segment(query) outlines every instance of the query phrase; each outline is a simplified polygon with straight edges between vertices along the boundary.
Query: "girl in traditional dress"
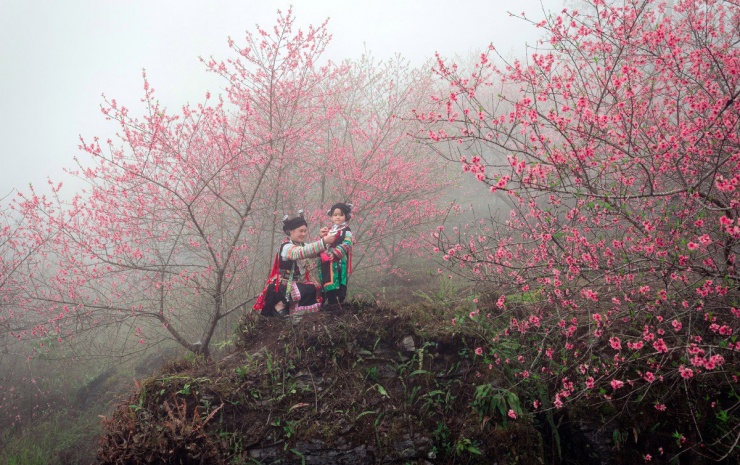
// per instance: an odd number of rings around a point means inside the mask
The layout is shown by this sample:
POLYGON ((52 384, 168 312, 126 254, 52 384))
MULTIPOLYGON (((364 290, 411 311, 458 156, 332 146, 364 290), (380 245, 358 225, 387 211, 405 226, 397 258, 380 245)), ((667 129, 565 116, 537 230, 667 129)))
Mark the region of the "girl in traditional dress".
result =
POLYGON ((320 280, 322 284, 324 295, 324 308, 328 309, 333 305, 338 305, 344 302, 347 292, 348 277, 351 271, 352 234, 348 225, 351 215, 352 204, 339 203, 334 204, 329 210, 328 214, 333 224, 327 235, 336 237, 334 245, 329 247, 327 251, 320 253, 320 280))
POLYGON ((335 241, 336 237, 327 234, 328 228, 321 228, 322 239, 308 244, 304 243, 308 229, 302 210, 297 217, 288 219, 287 215, 283 221, 283 230, 288 237, 280 246, 276 254, 272 270, 266 284, 265 288, 253 308, 265 316, 283 316, 318 311, 321 306, 321 300, 319 292, 320 284, 312 281, 309 271, 308 259, 317 257, 323 252, 335 241))

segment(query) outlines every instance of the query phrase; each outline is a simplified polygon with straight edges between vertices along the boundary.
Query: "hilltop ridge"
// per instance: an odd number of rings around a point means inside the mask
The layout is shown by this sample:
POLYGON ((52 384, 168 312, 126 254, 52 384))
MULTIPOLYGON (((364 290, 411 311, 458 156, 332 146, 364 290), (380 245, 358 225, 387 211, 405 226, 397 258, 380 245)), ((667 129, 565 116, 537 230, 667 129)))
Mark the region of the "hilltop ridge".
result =
POLYGON ((506 430, 487 427, 469 407, 480 379, 471 358, 460 355, 470 351, 472 341, 454 333, 441 331, 439 324, 424 325, 390 308, 354 302, 335 312, 322 312, 291 319, 246 318, 240 329, 240 347, 219 361, 182 361, 171 363, 160 373, 140 383, 138 392, 122 403, 106 421, 98 453, 99 463, 325 463, 490 463, 495 456, 511 456, 516 442, 524 440, 539 457, 543 454, 540 437, 530 423, 510 424, 506 430))

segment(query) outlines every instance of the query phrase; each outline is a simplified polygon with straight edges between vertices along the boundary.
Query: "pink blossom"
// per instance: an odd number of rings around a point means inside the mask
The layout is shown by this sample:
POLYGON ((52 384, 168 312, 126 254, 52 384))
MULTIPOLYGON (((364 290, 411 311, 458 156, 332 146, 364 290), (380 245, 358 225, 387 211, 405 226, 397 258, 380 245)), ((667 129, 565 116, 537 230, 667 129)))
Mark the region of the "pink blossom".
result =
POLYGON ((668 350, 667 346, 662 338, 657 340, 653 343, 653 346, 657 352, 666 353, 669 351, 668 350))
POLYGON ((507 414, 509 418, 516 419, 517 417, 517 416, 513 409, 509 409, 507 414))
MULTIPOLYGON (((725 77, 712 66, 712 50, 731 49, 740 33, 721 24, 726 11, 705 1, 696 13, 693 1, 673 17, 657 14, 648 21, 634 21, 634 4, 611 10, 602 17, 572 19, 571 13, 544 23, 552 27, 552 44, 574 61, 564 64, 557 54, 533 57, 534 66, 522 63, 492 73, 523 90, 503 113, 465 95, 496 83, 461 75, 441 58, 436 70, 451 86, 438 97, 439 108, 429 110, 435 121, 449 117, 445 135, 437 124, 429 127, 447 144, 457 137, 478 154, 468 140, 477 138, 483 150, 500 149, 508 162, 490 160, 484 179, 515 205, 489 235, 473 228, 445 241, 475 242, 476 235, 486 234, 486 240, 455 250, 455 257, 480 268, 474 278, 492 284, 509 281, 511 288, 538 287, 537 319, 517 314, 518 322, 504 329, 508 336, 527 331, 533 342, 526 350, 533 376, 554 377, 553 369, 578 374, 576 389, 563 388, 554 399, 558 407, 569 398, 585 395, 601 399, 603 395, 594 393, 596 381, 614 398, 618 389, 650 391, 653 383, 690 380, 729 364, 719 354, 735 357, 740 347, 734 327, 740 328, 740 310, 730 307, 733 290, 723 281, 739 269, 734 253, 723 253, 728 241, 740 239, 740 152, 736 148, 735 113, 728 112, 725 77), (702 185, 682 192, 674 180, 700 176, 715 157, 724 164, 702 185), (656 62, 650 78, 665 92, 658 100, 650 88, 631 84, 645 79, 645 49, 655 52, 656 62), (655 163, 644 169, 619 150, 623 147, 655 156, 655 163), (691 16, 699 13, 710 44, 696 42, 691 16), (583 57, 605 52, 609 62, 586 67, 583 57), (587 90, 614 92, 615 99, 592 101, 587 90), (603 71, 617 76, 607 89, 596 79, 603 71), (591 357, 589 345, 600 347, 610 354, 600 359, 591 357), (623 123, 640 129, 634 133, 618 130, 623 123), (582 72, 551 73, 554 66, 582 72), (630 19, 629 40, 625 40, 625 19, 630 19), (671 106, 655 104, 666 99, 681 103, 671 106), (575 324, 567 322, 573 314, 579 316, 575 324), (560 339, 557 346, 550 340, 549 334, 560 339), (688 85, 688 93, 674 91, 688 85), (444 108, 452 97, 457 104, 444 108), (552 128, 563 138, 549 135, 552 128), (718 199, 707 201, 713 191, 718 199), (484 116, 479 125, 476 111, 484 116), (548 340, 536 343, 540 334, 548 340)), ((473 160, 468 177, 476 176, 483 161, 473 160)), ((497 307, 517 306, 511 296, 497 307)), ((524 367, 510 354, 505 354, 515 361, 521 379, 524 367)), ((731 67, 734 78, 740 67, 734 60, 731 67)), ((513 315, 505 312, 501 321, 511 320, 513 315)), ((476 227, 483 231, 488 218, 476 227)), ((460 158, 451 151, 445 158, 460 158)), ((443 252, 451 246, 441 241, 443 252)), ((425 138, 426 127, 417 131, 425 138)))
POLYGON ((480 356, 481 355, 483 354, 483 349, 481 347, 477 347, 475 350, 475 354, 480 356))

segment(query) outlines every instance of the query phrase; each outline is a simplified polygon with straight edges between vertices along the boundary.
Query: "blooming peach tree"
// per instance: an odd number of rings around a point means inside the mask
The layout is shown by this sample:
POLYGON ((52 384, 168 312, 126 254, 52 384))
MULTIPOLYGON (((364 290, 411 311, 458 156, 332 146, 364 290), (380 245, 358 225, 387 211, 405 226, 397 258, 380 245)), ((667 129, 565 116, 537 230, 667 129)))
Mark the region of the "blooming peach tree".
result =
POLYGON ((210 59, 207 68, 221 72, 228 80, 225 99, 207 94, 205 102, 195 106, 186 105, 178 112, 171 112, 160 104, 144 76, 144 114, 141 118, 115 100, 106 100, 102 110, 105 116, 119 125, 118 140, 83 140, 81 148, 90 156, 71 172, 87 185, 70 200, 55 192, 51 199, 32 193, 25 195, 24 212, 40 230, 48 228, 57 232, 46 251, 50 262, 28 274, 27 296, 50 316, 38 330, 65 338, 80 338, 87 332, 109 326, 129 349, 133 341, 146 347, 164 340, 174 340, 187 349, 207 356, 218 322, 243 309, 262 283, 265 273, 252 273, 274 235, 276 205, 282 203, 291 187, 289 172, 299 169, 293 165, 319 117, 312 112, 321 96, 316 85, 333 72, 332 66, 320 68, 315 64, 329 38, 324 26, 307 34, 293 31, 292 14, 280 15, 275 29, 247 35, 245 48, 234 45, 239 57, 226 64, 210 59))
POLYGON ((271 158, 272 168, 266 173, 267 179, 264 188, 264 200, 258 204, 264 210, 260 228, 265 229, 267 241, 265 262, 284 236, 278 225, 284 214, 295 215, 299 209, 309 210, 303 195, 307 188, 305 181, 315 172, 317 146, 323 141, 325 132, 338 108, 330 103, 333 95, 342 91, 336 84, 346 73, 346 66, 338 66, 321 58, 331 40, 326 21, 317 27, 309 26, 307 31, 295 28, 295 16, 290 8, 287 12, 278 11, 277 25, 270 29, 257 28, 256 33, 247 30, 242 44, 230 37, 227 42, 235 54, 227 59, 208 58, 202 60, 208 71, 221 76, 226 84, 226 94, 245 133, 250 135, 253 147, 271 158))
POLYGON ((504 62, 491 45, 470 73, 439 57, 435 70, 448 89, 431 97, 438 109, 415 113, 423 128, 418 136, 458 161, 493 197, 505 197, 511 208, 487 218, 479 218, 454 232, 443 226, 433 232, 440 255, 459 273, 480 285, 496 286, 499 293, 464 319, 489 325, 491 345, 480 354, 491 367, 503 366, 513 386, 525 387, 534 412, 553 412, 581 401, 610 417, 634 422, 635 436, 650 457, 691 451, 719 460, 736 455, 740 432, 740 398, 737 394, 740 309, 737 255, 740 250, 740 142, 738 128, 740 113, 740 7, 730 2, 682 0, 669 5, 651 0, 606 1, 590 0, 583 11, 567 11, 536 24, 547 35, 525 61, 504 62), (503 326, 493 317, 505 315, 503 326), (653 426, 655 435, 642 434, 653 426))
MULTIPOLYGON (((39 372, 32 365, 33 352, 24 342, 38 332, 38 328, 46 319, 43 312, 36 312, 32 304, 24 298, 24 293, 26 270, 34 267, 42 258, 39 252, 53 235, 31 229, 14 202, 14 192, 0 199, 0 393, 0 426, 5 431, 9 431, 33 418, 43 414, 44 409, 49 407, 49 391, 44 374, 39 372)), ((34 340, 36 348, 44 345, 44 341, 34 340)))
MULTIPOLYGON (((408 62, 399 56, 379 63, 371 54, 365 54, 358 60, 346 60, 347 72, 335 86, 344 90, 340 93, 335 92, 332 102, 338 110, 324 133, 325 140, 320 147, 312 176, 318 181, 308 193, 315 203, 327 207, 337 201, 348 201, 354 204, 355 217, 351 222, 354 243, 353 266, 355 271, 377 275, 378 269, 390 272, 395 280, 409 272, 405 266, 421 249, 422 233, 421 226, 435 222, 442 215, 438 203, 444 191, 450 184, 444 172, 444 165, 426 145, 418 143, 408 135, 415 127, 415 121, 407 117, 412 108, 419 108, 433 85, 428 70, 412 68, 408 62)), ((325 209, 318 214, 326 221, 325 209)))
POLYGON ((308 31, 296 30, 292 11, 279 13, 275 27, 247 33, 242 45, 229 38, 235 56, 225 59, 203 58, 206 69, 224 78, 224 96, 206 95, 203 103, 170 110, 160 104, 145 74, 142 116, 114 99, 104 99, 103 114, 119 126, 117 138, 82 140, 81 148, 87 156, 70 172, 85 184, 84 189, 71 195, 58 185, 46 196, 32 190, 23 194, 18 206, 36 234, 48 237, 36 262, 26 268, 23 295, 41 318, 33 334, 61 341, 67 339, 119 346, 122 355, 166 341, 175 341, 189 351, 208 356, 218 325, 245 309, 261 289, 279 241, 285 237, 278 225, 283 214, 303 208, 325 223, 325 208, 337 201, 355 202, 356 248, 361 251, 367 231, 368 263, 387 267, 387 258, 407 244, 407 230, 433 218, 435 199, 444 183, 434 179, 434 164, 420 167, 419 160, 426 147, 412 142, 396 113, 421 96, 419 83, 430 83, 417 72, 399 84, 380 74, 390 68, 349 75, 350 64, 335 65, 320 59, 330 39, 325 23, 308 31), (375 106, 386 109, 382 114, 367 110, 375 106), (363 96, 350 93, 363 88, 363 96))

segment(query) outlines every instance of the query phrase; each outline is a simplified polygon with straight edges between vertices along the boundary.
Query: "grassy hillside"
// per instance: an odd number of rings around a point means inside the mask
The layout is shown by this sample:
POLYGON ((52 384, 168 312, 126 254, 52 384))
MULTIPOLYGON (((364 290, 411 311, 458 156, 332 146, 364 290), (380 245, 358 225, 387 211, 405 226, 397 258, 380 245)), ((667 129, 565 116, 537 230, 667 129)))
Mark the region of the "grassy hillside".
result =
MULTIPOLYGON (((3 457, 12 464, 262 464, 367 464, 384 463, 417 464, 644 464, 646 450, 667 444, 664 455, 651 457, 651 463, 698 464, 713 463, 698 450, 682 448, 670 435, 688 421, 708 421, 709 415, 686 416, 680 407, 684 394, 677 392, 666 414, 659 416, 650 402, 624 402, 585 397, 560 408, 532 408, 533 399, 545 399, 557 388, 531 377, 523 384, 506 364, 491 363, 479 349, 491 340, 472 317, 465 323, 466 301, 449 288, 434 295, 414 294, 414 304, 383 306, 355 300, 336 311, 305 315, 299 319, 268 319, 249 313, 238 326, 232 349, 209 361, 190 356, 170 361, 150 377, 135 381, 134 390, 111 408, 110 400, 119 397, 123 377, 107 373, 92 380, 80 395, 88 399, 87 409, 63 410, 10 442, 3 457)), ((513 338, 492 343, 499 353, 525 353, 513 338)), ((491 314, 485 324, 508 324, 504 316, 491 314)), ((719 463, 737 463, 737 450, 719 463)), ((702 414, 701 406, 684 404, 702 414)), ((489 307, 483 296, 478 305, 489 307)))
POLYGON ((460 333, 431 308, 405 307, 399 310, 356 302, 336 312, 305 315, 300 320, 249 318, 240 329, 240 348, 217 362, 183 361, 169 365, 163 372, 140 383, 139 391, 121 405, 106 422, 98 453, 100 463, 171 463, 175 464, 292 463, 298 464, 403 463, 601 463, 596 444, 588 444, 583 432, 573 432, 564 413, 555 418, 563 434, 553 435, 550 422, 523 414, 517 394, 499 388, 494 371, 483 371, 475 355, 476 335, 460 333), (509 409, 519 413, 515 420, 508 416, 509 409))

